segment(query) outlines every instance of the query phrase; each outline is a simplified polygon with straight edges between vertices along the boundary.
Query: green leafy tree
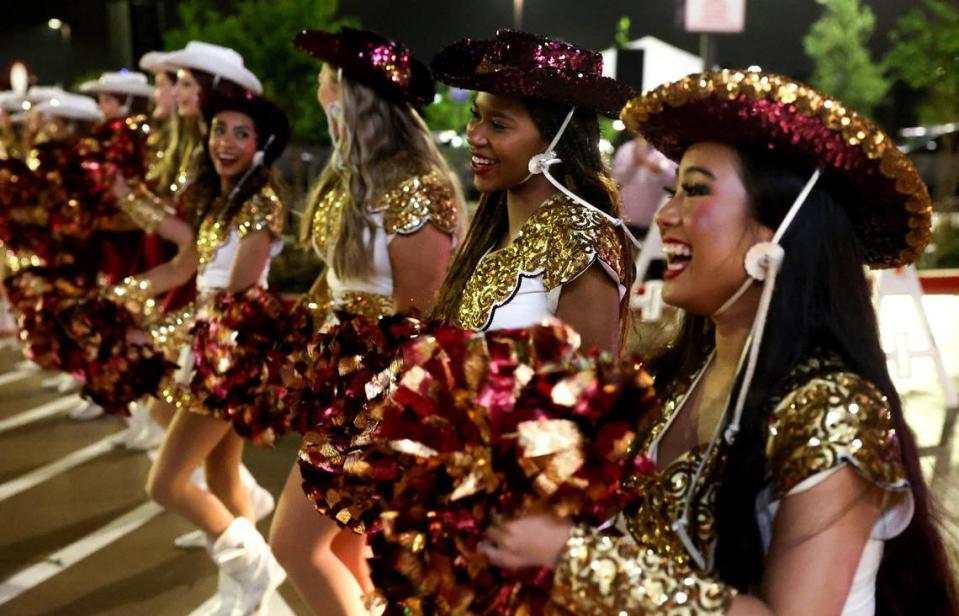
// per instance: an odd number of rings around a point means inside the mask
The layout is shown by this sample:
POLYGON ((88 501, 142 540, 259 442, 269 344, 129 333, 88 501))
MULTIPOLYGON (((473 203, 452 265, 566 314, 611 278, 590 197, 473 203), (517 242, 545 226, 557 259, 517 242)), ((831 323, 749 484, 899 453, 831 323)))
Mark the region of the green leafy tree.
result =
POLYGON ((454 131, 462 137, 465 133, 467 123, 469 122, 472 97, 472 92, 450 87, 436 82, 437 95, 433 103, 422 109, 425 121, 432 131, 454 131))
POLYGON ((616 47, 622 49, 626 47, 630 41, 631 18, 624 16, 618 20, 616 30, 614 37, 614 42, 616 47))
POLYGON ((812 86, 841 100, 860 113, 868 114, 889 90, 890 84, 884 74, 884 66, 873 61, 867 48, 867 43, 875 28, 875 16, 869 8, 861 5, 859 0, 817 0, 824 8, 824 13, 811 27, 803 40, 804 50, 814 64, 814 70, 810 80, 812 86))
POLYGON ((338 0, 236 0, 229 13, 222 11, 215 0, 183 0, 177 7, 180 26, 167 32, 163 38, 167 49, 181 48, 191 40, 200 40, 233 48, 243 55, 245 63, 262 81, 265 95, 277 101, 287 112, 294 127, 294 135, 297 140, 314 142, 328 139, 326 120, 316 101, 317 74, 320 66, 316 60, 294 48, 291 41, 296 32, 304 28, 335 30, 344 25, 356 26, 355 20, 336 17, 338 0))
MULTIPOLYGON (((890 36, 893 46, 885 59, 895 75, 913 88, 924 91, 926 98, 919 106, 919 121, 927 126, 959 122, 959 5, 942 0, 926 0, 921 8, 914 9, 900 18, 890 36)), ((934 197, 938 204, 945 205, 947 200, 955 200, 959 178, 959 158, 957 133, 953 131, 943 135, 939 155, 937 178, 934 197)))

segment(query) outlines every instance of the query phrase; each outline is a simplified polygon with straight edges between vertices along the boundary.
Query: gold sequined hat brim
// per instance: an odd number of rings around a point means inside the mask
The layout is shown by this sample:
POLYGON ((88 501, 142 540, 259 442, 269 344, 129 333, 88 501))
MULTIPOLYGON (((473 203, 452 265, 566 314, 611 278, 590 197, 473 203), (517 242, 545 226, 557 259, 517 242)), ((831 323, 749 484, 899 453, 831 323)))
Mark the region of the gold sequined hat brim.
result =
POLYGON ((841 202, 847 209, 865 249, 867 263, 876 268, 896 267, 916 262, 930 239, 932 200, 914 165, 879 127, 837 101, 787 77, 770 73, 724 70, 693 74, 675 82, 664 84, 629 101, 620 114, 628 129, 641 134, 656 148, 676 162, 693 143, 710 141, 765 147, 814 167, 819 167, 832 184, 841 186, 845 197, 841 202))

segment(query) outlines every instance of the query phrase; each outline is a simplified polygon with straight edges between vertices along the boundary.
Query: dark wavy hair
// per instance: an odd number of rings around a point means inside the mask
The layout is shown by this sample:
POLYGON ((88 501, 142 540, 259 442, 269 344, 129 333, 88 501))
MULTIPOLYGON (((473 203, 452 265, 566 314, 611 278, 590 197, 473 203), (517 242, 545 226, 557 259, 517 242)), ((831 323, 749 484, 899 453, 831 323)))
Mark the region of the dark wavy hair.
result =
MULTIPOLYGON (((192 181, 184 198, 188 201, 189 205, 186 209, 191 225, 196 232, 204 219, 211 214, 224 221, 231 221, 245 202, 268 184, 279 188, 281 183, 277 174, 267 165, 261 166, 254 171, 228 203, 220 203, 221 189, 220 179, 214 168, 209 151, 209 127, 203 129, 202 155, 196 157, 192 164, 192 181)), ((200 87, 200 108, 202 109, 206 100, 216 94, 229 98, 239 98, 246 92, 241 86, 224 79, 217 80, 214 75, 201 70, 191 69, 192 74, 200 87)), ((262 147, 260 131, 258 129, 258 147, 262 147)))
MULTIPOLYGON (((740 433, 732 446, 727 446, 727 462, 719 477, 716 511, 718 541, 715 561, 719 577, 746 593, 758 589, 764 569, 764 552, 755 513, 756 498, 766 484, 766 436, 769 415, 789 376, 803 357, 819 349, 839 355, 847 369, 876 385, 887 398, 915 503, 915 513, 905 532, 886 542, 877 580, 877 615, 959 614, 959 602, 936 509, 920 469, 916 440, 904 418, 900 399, 889 375, 868 283, 863 271, 864 252, 842 203, 847 197, 842 188, 820 179, 781 241, 786 254, 772 299, 754 380, 748 393, 740 433)), ((746 147, 736 147, 741 163, 741 172, 755 219, 775 230, 813 171, 768 151, 746 147)), ((657 378, 667 382, 700 366, 713 345, 713 328, 709 318, 687 316, 678 339, 656 364, 657 378)))
MULTIPOLYGON (((551 174, 565 184, 573 192, 599 209, 614 216, 620 216, 620 197, 618 187, 609 174, 599 148, 600 133, 597 113, 579 107, 556 147, 556 153, 563 162, 550 168, 551 174)), ((456 253, 440 291, 433 317, 449 322, 455 314, 463 289, 483 255, 508 232, 506 193, 498 192, 482 196, 461 248, 456 253)), ((523 103, 544 142, 549 142, 558 131, 570 110, 569 105, 532 99, 522 99, 523 103)), ((622 254, 626 270, 622 284, 629 290, 634 278, 633 260, 631 246, 621 233, 622 254)), ((620 349, 627 329, 628 311, 628 292, 620 304, 620 349)))

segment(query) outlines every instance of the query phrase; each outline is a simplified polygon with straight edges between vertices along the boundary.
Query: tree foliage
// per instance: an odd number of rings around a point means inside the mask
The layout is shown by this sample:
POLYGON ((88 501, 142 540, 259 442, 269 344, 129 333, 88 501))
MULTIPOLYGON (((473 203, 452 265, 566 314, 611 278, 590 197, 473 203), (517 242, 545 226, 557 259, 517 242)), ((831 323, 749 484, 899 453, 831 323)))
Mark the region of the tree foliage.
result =
POLYGON ((424 120, 433 131, 454 131, 461 136, 465 134, 466 126, 470 119, 470 111, 472 103, 472 95, 470 91, 453 88, 437 82, 436 87, 438 96, 433 103, 422 109, 424 120))
POLYGON ((884 97, 891 85, 884 75, 884 66, 872 60, 867 44, 875 28, 875 17, 870 8, 860 5, 860 0, 816 0, 825 7, 823 15, 813 24, 803 40, 804 50, 814 63, 814 71, 810 80, 812 86, 839 99, 860 113, 868 114, 884 97))
POLYGON ((942 0, 925 0, 923 7, 915 9, 900 18, 890 37, 893 47, 884 59, 895 75, 915 89, 925 90, 928 96, 919 109, 920 121, 925 124, 938 124, 959 120, 959 6, 955 3, 942 0))
MULTIPOLYGON (((896 75, 912 87, 925 91, 926 97, 919 107, 919 119, 922 124, 945 124, 959 121, 959 5, 942 0, 925 0, 923 7, 912 11, 900 18, 890 37, 894 46, 885 59, 896 75)), ((933 194, 937 206, 946 208, 955 207, 959 202, 959 133, 952 131, 943 134, 938 150, 938 165, 933 194)), ((955 251, 956 240, 952 239, 952 246, 955 251)))
POLYGON ((294 127, 294 135, 298 140, 315 142, 328 139, 326 122, 316 100, 317 74, 321 65, 317 60, 295 49, 291 42, 295 33, 304 28, 335 30, 344 25, 356 25, 354 20, 337 17, 338 0, 235 0, 229 13, 221 10, 215 0, 183 0, 177 7, 180 26, 165 33, 164 44, 167 49, 183 48, 190 40, 199 40, 231 47, 243 55, 246 66, 258 76, 264 85, 264 94, 278 103, 286 110, 294 127))

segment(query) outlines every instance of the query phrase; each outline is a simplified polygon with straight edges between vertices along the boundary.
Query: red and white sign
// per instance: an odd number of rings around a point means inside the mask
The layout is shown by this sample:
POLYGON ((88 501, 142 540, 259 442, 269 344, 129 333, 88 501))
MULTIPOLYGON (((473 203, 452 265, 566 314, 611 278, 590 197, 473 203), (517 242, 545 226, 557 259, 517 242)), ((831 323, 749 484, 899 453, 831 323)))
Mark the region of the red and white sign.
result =
POLYGON ((745 21, 745 0, 685 0, 685 29, 690 32, 713 33, 735 33, 744 31, 745 21))

